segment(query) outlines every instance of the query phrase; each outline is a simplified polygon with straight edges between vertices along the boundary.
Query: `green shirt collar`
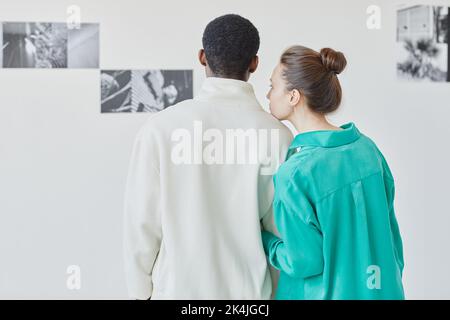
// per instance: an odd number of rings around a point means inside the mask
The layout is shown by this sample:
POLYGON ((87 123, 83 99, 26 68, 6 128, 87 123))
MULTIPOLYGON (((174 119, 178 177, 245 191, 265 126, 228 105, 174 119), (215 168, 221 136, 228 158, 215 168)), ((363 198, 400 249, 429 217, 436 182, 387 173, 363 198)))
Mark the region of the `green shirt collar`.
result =
POLYGON ((335 147, 351 143, 355 141, 359 138, 361 134, 353 122, 351 122, 340 126, 343 130, 323 130, 311 131, 303 133, 298 134, 294 139, 289 148, 290 149, 297 148, 305 146, 312 146, 328 148, 335 147))

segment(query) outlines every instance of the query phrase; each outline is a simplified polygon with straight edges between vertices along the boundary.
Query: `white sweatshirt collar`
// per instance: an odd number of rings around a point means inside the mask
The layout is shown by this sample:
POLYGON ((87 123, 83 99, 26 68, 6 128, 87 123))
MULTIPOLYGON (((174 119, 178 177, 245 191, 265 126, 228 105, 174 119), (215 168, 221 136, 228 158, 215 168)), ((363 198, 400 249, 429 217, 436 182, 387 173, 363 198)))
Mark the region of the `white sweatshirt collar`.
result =
POLYGON ((221 78, 213 77, 209 77, 204 80, 201 90, 194 99, 198 101, 219 101, 222 103, 237 105, 250 105, 260 107, 260 105, 255 95, 253 87, 250 83, 240 80, 221 78))

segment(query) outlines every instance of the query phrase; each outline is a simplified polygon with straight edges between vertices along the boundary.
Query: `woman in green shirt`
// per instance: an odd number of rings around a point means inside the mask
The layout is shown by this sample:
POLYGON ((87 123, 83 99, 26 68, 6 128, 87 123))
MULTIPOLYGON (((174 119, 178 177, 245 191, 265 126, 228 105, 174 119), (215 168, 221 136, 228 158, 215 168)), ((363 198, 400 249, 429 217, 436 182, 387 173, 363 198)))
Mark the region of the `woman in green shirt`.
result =
POLYGON ((403 260, 402 242, 394 211, 394 180, 386 160, 373 141, 359 131, 352 122, 339 127, 334 126, 327 121, 326 115, 339 107, 342 94, 337 75, 346 67, 346 59, 342 53, 326 47, 319 52, 300 46, 293 46, 283 53, 271 79, 272 85, 268 97, 272 114, 280 120, 289 120, 299 132, 292 142, 286 159, 274 177, 275 195, 273 204, 275 221, 280 237, 266 231, 262 232, 263 245, 271 264, 281 272, 275 299, 404 299, 402 282, 403 260))

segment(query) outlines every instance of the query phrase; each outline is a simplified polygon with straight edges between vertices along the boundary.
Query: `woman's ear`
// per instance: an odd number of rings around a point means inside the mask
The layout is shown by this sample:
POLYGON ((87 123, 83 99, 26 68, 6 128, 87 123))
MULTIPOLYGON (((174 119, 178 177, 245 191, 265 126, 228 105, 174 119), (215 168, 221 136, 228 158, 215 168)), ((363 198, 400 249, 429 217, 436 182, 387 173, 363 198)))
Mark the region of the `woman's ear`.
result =
POLYGON ((200 64, 206 67, 207 66, 207 62, 205 53, 204 49, 200 49, 198 55, 199 60, 200 64))
POLYGON ((295 89, 293 89, 290 93, 290 98, 289 102, 292 107, 294 107, 301 101, 302 97, 302 96, 299 90, 295 89))

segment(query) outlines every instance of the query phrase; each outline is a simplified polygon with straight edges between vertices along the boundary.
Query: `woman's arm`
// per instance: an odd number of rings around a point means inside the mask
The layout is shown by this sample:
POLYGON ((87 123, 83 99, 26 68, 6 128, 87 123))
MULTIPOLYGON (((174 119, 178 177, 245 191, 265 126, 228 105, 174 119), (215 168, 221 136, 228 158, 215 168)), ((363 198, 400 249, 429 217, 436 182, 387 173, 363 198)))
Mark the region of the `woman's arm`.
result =
POLYGON ((293 277, 305 278, 317 275, 323 273, 323 237, 312 206, 303 194, 297 191, 289 196, 288 201, 278 201, 274 202, 275 218, 276 225, 281 237, 280 238, 267 231, 262 231, 262 238, 265 251, 269 258, 270 263, 276 268, 293 277))

